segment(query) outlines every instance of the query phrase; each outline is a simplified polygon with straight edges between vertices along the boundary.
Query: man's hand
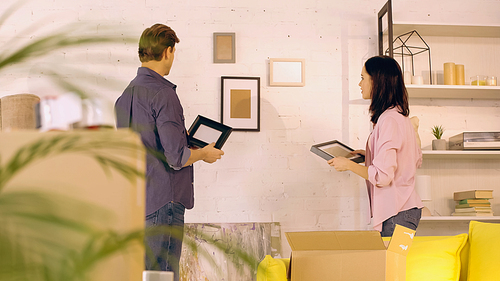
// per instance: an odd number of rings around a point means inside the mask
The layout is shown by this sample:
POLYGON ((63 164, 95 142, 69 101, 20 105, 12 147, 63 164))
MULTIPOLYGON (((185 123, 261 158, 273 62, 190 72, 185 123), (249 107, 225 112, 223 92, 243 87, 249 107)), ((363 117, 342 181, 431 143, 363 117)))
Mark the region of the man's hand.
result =
POLYGON ((209 163, 213 163, 217 161, 219 159, 221 159, 221 156, 224 155, 224 152, 214 147, 215 143, 210 143, 201 149, 203 152, 204 157, 201 159, 205 162, 209 163))

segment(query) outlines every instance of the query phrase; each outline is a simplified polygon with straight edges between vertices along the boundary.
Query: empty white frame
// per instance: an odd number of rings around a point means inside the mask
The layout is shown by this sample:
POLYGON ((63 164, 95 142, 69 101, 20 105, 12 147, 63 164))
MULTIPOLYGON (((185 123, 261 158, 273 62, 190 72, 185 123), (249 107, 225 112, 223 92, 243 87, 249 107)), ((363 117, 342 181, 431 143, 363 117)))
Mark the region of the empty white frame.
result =
POLYGON ((270 86, 305 86, 305 59, 276 58, 270 58, 270 86))

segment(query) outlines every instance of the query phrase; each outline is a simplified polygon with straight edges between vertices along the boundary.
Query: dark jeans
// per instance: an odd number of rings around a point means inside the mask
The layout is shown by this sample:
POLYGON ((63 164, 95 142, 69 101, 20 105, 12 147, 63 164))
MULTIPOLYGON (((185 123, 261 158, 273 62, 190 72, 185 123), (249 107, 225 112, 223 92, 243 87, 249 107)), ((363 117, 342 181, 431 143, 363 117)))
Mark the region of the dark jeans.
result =
POLYGON ((151 214, 146 217, 146 235, 145 239, 146 247, 146 253, 145 264, 146 270, 173 271, 175 281, 179 281, 179 263, 181 255, 184 224, 184 217, 185 209, 183 205, 179 203, 169 202, 157 211, 151 214))
POLYGON ((421 209, 415 208, 399 212, 398 214, 390 218, 383 222, 381 234, 382 237, 390 237, 393 233, 397 223, 398 224, 411 229, 416 230, 418 226, 421 216, 421 209))

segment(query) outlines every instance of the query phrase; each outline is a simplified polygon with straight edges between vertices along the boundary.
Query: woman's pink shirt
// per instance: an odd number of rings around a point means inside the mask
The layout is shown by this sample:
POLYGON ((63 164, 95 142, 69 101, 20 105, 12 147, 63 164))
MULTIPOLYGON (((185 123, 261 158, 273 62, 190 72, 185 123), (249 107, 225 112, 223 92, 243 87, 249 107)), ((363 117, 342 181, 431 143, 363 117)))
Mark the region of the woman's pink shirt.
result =
POLYGON ((373 228, 378 231, 382 231, 382 223, 389 218, 402 211, 416 207, 421 209, 423 205, 419 196, 415 191, 415 177, 417 168, 421 167, 422 159, 422 153, 420 148, 417 143, 414 129, 409 118, 401 115, 395 107, 387 110, 381 114, 367 142, 366 155, 365 163, 368 168, 368 180, 366 181, 370 200, 371 213, 373 220, 373 228))

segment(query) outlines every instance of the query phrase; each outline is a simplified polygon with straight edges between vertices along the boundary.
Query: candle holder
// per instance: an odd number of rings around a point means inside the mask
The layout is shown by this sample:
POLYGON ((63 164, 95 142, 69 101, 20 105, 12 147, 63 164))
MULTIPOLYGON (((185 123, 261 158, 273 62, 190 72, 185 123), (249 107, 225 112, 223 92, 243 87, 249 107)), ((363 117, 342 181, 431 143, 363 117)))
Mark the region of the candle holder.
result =
POLYGON ((486 86, 487 84, 487 79, 488 77, 484 75, 475 75, 470 78, 471 82, 471 85, 480 86, 486 86))
POLYGON ((490 77, 487 77, 486 81, 486 85, 489 86, 497 86, 497 77, 493 76, 488 76, 490 77))

